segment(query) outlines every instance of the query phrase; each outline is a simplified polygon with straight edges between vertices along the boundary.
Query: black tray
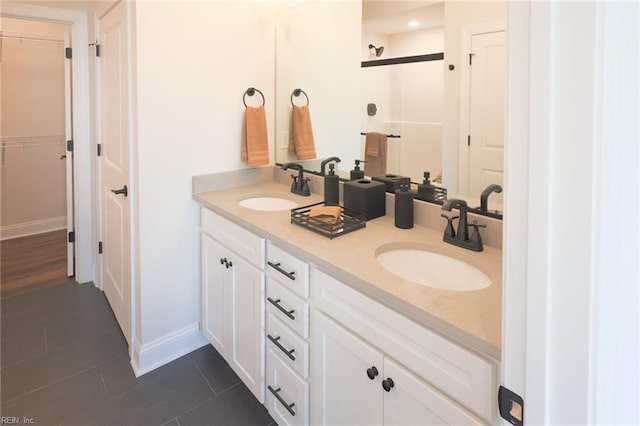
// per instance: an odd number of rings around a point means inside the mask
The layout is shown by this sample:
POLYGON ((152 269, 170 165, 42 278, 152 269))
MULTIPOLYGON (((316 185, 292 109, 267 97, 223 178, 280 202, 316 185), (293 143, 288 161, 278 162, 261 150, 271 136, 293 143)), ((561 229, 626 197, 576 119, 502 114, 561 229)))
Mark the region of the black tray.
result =
POLYGON ((364 214, 353 210, 347 209, 341 206, 341 214, 340 219, 336 224, 327 223, 314 217, 308 216, 311 208, 317 206, 324 206, 325 202, 321 202, 296 208, 291 210, 291 223, 295 224, 327 237, 331 239, 348 233, 358 229, 366 227, 366 222, 364 219, 364 214))

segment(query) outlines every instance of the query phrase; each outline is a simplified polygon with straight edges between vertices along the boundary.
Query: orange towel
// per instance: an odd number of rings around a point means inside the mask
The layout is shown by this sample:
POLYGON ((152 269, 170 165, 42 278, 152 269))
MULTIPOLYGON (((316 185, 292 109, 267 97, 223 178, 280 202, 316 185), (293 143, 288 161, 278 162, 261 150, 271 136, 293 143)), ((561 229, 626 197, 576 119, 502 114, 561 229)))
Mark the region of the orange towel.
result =
POLYGON ((335 224, 340 220, 341 210, 340 206, 317 206, 311 208, 309 212, 309 216, 313 217, 326 223, 330 223, 335 224))
POLYGON ((241 158, 243 162, 252 167, 257 166, 265 165, 269 164, 268 139, 266 118, 264 106, 257 107, 246 107, 243 120, 241 139, 241 158))
POLYGON ((289 145, 289 153, 296 155, 298 160, 306 160, 316 158, 315 146, 311 122, 310 113, 308 106, 297 106, 293 105, 292 114, 290 122, 289 145))
POLYGON ((366 134, 365 147, 365 164, 364 169, 365 175, 372 177, 386 174, 387 166, 387 138, 386 134, 371 132, 366 134))

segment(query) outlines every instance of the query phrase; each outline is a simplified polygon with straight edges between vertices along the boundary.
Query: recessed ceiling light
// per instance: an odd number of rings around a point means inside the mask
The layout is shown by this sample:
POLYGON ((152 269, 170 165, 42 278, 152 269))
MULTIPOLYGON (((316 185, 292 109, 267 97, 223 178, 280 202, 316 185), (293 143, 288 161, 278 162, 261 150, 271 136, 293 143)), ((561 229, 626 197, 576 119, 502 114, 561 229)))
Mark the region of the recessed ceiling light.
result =
POLYGON ((420 23, 418 21, 412 20, 414 21, 409 21, 407 25, 410 27, 417 27, 420 23))

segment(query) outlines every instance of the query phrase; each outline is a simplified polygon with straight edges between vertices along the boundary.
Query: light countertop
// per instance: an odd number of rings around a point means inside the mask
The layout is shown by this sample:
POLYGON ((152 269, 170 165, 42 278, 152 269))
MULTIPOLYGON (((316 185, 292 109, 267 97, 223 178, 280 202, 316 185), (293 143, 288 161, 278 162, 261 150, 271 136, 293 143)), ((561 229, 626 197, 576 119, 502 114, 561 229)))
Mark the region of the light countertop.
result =
POLYGON ((290 223, 290 210, 270 212, 252 210, 239 206, 237 201, 254 196, 274 196, 293 200, 302 206, 322 201, 322 197, 314 194, 308 197, 301 197, 289 192, 289 186, 274 182, 270 182, 216 191, 194 194, 193 198, 203 206, 263 237, 295 255, 307 260, 335 278, 407 317, 493 360, 500 360, 501 336, 502 254, 501 250, 486 246, 483 252, 477 253, 442 242, 443 231, 416 225, 410 230, 395 228, 393 217, 385 216, 368 221, 365 228, 331 239, 290 223), (484 272, 492 280, 492 285, 482 290, 470 291, 451 291, 435 289, 410 282, 391 274, 376 261, 376 250, 381 246, 392 243, 409 245, 418 243, 434 249, 440 253, 463 260, 484 272))

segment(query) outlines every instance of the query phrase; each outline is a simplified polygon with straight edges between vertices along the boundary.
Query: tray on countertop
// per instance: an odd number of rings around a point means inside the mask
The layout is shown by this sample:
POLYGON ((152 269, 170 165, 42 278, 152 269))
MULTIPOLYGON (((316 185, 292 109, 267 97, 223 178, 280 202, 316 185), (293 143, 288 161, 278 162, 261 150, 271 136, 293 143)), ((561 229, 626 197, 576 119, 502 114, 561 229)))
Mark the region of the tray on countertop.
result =
POLYGON ((341 211, 340 218, 336 223, 329 223, 308 215, 312 207, 325 205, 325 201, 300 207, 291 210, 291 223, 295 224, 332 239, 356 230, 366 227, 365 215, 363 213, 348 209, 340 206, 341 211))

